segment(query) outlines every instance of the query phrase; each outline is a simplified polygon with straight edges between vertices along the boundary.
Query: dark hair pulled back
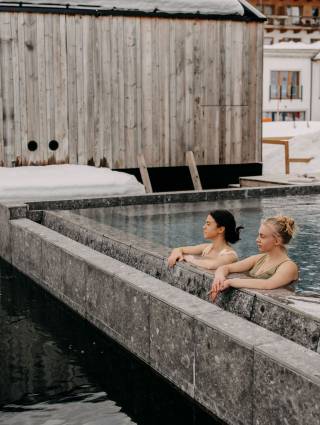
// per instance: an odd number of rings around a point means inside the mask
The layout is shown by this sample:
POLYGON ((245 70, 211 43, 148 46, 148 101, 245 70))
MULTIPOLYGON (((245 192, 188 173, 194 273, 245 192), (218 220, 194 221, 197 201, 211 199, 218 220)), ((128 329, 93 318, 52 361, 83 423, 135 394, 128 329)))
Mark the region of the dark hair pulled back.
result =
POLYGON ((235 219, 233 215, 230 211, 226 210, 216 210, 212 212, 209 213, 216 222, 219 227, 224 227, 225 229, 225 240, 230 243, 235 243, 240 240, 240 230, 244 228, 241 226, 237 227, 235 219))

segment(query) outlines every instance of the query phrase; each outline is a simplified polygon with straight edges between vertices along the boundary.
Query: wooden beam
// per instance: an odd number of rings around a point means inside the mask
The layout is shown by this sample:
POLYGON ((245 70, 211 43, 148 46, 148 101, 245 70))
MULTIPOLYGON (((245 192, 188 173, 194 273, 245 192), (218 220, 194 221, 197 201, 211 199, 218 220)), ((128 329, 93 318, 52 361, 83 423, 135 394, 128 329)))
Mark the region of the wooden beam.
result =
POLYGON ((192 151, 187 151, 186 154, 186 161, 188 165, 192 180, 195 191, 196 190, 202 191, 202 187, 195 160, 194 155, 192 151))
POLYGON ((149 175, 145 160, 144 156, 143 154, 139 154, 137 158, 138 163, 142 180, 146 191, 146 193, 153 193, 153 191, 149 175))

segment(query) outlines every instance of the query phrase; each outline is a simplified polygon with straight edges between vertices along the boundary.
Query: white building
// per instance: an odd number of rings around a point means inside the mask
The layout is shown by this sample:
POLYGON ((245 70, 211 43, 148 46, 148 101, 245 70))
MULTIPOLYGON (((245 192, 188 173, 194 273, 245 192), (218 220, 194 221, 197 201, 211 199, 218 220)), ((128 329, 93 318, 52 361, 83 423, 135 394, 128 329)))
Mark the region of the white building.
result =
POLYGON ((264 46, 264 73, 263 82, 264 86, 263 105, 264 118, 272 119, 272 121, 289 121, 293 120, 302 121, 320 121, 320 42, 310 44, 289 42, 264 46))

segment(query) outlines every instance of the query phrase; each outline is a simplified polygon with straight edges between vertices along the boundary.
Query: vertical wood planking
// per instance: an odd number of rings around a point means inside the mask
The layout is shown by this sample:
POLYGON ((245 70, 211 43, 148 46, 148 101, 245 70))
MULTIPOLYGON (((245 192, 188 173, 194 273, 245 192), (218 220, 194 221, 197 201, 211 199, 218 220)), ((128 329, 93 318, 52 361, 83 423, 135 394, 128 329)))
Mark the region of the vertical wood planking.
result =
POLYGON ((41 164, 46 164, 48 160, 48 150, 47 146, 48 142, 47 135, 47 111, 46 90, 45 47, 45 15, 41 14, 37 14, 37 53, 38 81, 39 113, 39 156, 41 164))
POLYGON ((11 14, 11 23, 12 45, 12 55, 13 77, 13 85, 14 107, 14 147, 12 157, 12 161, 15 161, 15 165, 21 164, 21 159, 22 155, 21 148, 22 150, 21 139, 21 112, 20 107, 22 107, 20 100, 20 92, 19 69, 19 56, 18 33, 18 14, 11 14))
POLYGON ((228 21, 127 17, 99 17, 91 16, 1 12, 0 17, 1 48, 0 61, 0 98, 3 110, 0 119, 0 162, 5 159, 6 166, 14 160, 26 163, 67 162, 101 165, 108 165, 114 168, 137 167, 137 154, 143 153, 149 166, 173 166, 185 164, 185 152, 192 149, 198 164, 255 162, 261 160, 261 113, 262 87, 260 78, 262 73, 262 48, 263 28, 261 24, 228 21), (55 139, 61 144, 56 152, 48 151, 48 141, 55 139), (33 153, 29 152, 26 143, 34 139, 40 147, 33 153))
POLYGON ((84 83, 85 72, 84 71, 84 36, 85 32, 84 30, 83 17, 80 15, 75 16, 76 44, 76 79, 77 101, 77 108, 78 130, 77 146, 78 164, 87 164, 87 154, 85 138, 85 106, 84 83))
POLYGON ((203 71, 203 57, 201 49, 201 34, 202 22, 199 20, 195 20, 193 23, 193 58, 194 64, 193 87, 194 96, 193 103, 193 117, 194 135, 192 143, 194 155, 196 160, 198 164, 203 164, 203 157, 204 153, 201 148, 202 142, 201 134, 202 132, 202 125, 201 123, 202 119, 201 115, 202 111, 201 102, 201 78, 203 71))
POLYGON ((1 84, 2 88, 2 101, 3 123, 3 146, 4 166, 11 166, 11 162, 14 158, 14 104, 13 81, 12 56, 12 38, 11 29, 10 14, 6 13, 0 15, 0 22, 1 56, 1 63, 2 71, 1 76, 2 80, 1 84))
POLYGON ((93 162, 95 166, 100 166, 100 160, 102 157, 102 143, 101 134, 103 129, 102 124, 101 115, 102 111, 100 108, 100 99, 102 95, 102 87, 101 64, 101 31, 100 20, 98 19, 93 22, 92 30, 93 34, 93 102, 93 114, 92 118, 93 124, 93 134, 94 134, 92 142, 93 146, 93 162))
POLYGON ((263 26, 255 24, 257 33, 257 54, 255 66, 257 70, 256 72, 257 84, 257 89, 255 101, 256 103, 256 112, 255 127, 256 129, 255 138, 252 142, 253 146, 255 146, 255 150, 256 154, 252 161, 258 162, 262 162, 262 110, 263 88, 263 53, 264 31, 263 26))
POLYGON ((193 85, 194 79, 194 66, 193 43, 194 45, 193 28, 194 24, 193 20, 186 21, 185 46, 185 130, 184 151, 186 152, 193 149, 194 137, 194 123, 193 116, 194 94, 194 89, 193 85))
POLYGON ((153 143, 152 138, 153 133, 152 110, 152 38, 152 22, 146 18, 141 18, 141 63, 142 79, 141 77, 142 85, 142 152, 149 167, 152 164, 153 143))
POLYGON ((159 165, 165 164, 169 164, 170 158, 170 54, 169 56, 170 48, 170 30, 169 21, 167 20, 160 19, 158 24, 159 26, 159 54, 160 58, 159 63, 159 79, 160 101, 160 112, 159 116, 160 136, 159 165))
POLYGON ((113 162, 112 159, 112 145, 113 141, 112 132, 112 104, 111 73, 112 69, 111 62, 111 23, 112 17, 101 17, 100 19, 102 36, 101 34, 101 46, 102 58, 101 63, 102 71, 102 95, 100 100, 103 130, 101 133, 103 147, 102 150, 102 165, 111 167, 113 162))
POLYGON ((18 24, 17 28, 18 32, 18 54, 19 58, 18 65, 19 78, 17 82, 19 85, 20 121, 20 135, 19 135, 21 146, 21 161, 19 165, 25 164, 27 160, 28 152, 27 148, 28 134, 27 102, 26 98, 27 94, 26 87, 26 77, 25 54, 25 39, 24 35, 25 19, 25 14, 19 13, 17 15, 18 24))
POLYGON ((185 89, 186 85, 185 80, 185 47, 186 25, 186 20, 178 20, 176 23, 176 40, 175 47, 176 51, 175 55, 176 61, 176 90, 177 96, 176 101, 177 113, 176 122, 177 136, 175 149, 176 153, 176 165, 185 165, 185 94, 186 96, 185 89))
MULTIPOLYGON (((28 142, 32 140, 38 143, 39 147, 39 107, 38 84, 37 49, 37 26, 36 15, 32 14, 26 14, 24 30, 25 34, 25 42, 24 40, 25 47, 24 52, 25 56, 26 76, 26 93, 27 115, 27 120, 28 142)), ((41 161, 39 149, 32 151, 26 150, 27 158, 27 164, 36 164, 41 161)))
POLYGON ((93 100, 94 92, 93 69, 93 19, 91 16, 83 16, 84 35, 83 38, 83 50, 84 72, 84 106, 85 116, 84 114, 85 124, 84 133, 85 137, 84 141, 86 154, 84 157, 84 164, 93 164, 94 138, 94 123, 93 110, 94 98, 93 100))
POLYGON ((119 138, 118 142, 119 146, 119 154, 118 161, 119 159, 120 168, 123 168, 125 165, 125 160, 126 156, 125 151, 126 151, 125 138, 125 93, 124 70, 125 65, 124 48, 124 18, 120 15, 117 20, 118 24, 118 73, 119 95, 119 138))
POLYGON ((137 131, 136 135, 137 139, 137 146, 136 148, 138 156, 142 151, 142 49, 141 40, 143 35, 141 33, 141 18, 138 17, 136 20, 136 76, 137 82, 136 80, 137 85, 136 90, 136 119, 137 131))
POLYGON ((67 102, 68 108, 67 112, 68 122, 68 151, 69 163, 73 164, 77 164, 78 158, 78 125, 77 94, 77 81, 76 74, 77 76, 76 57, 76 20, 75 16, 71 16, 67 19, 66 34, 66 42, 67 64, 67 102))
POLYGON ((176 41, 176 28, 174 19, 170 19, 169 23, 170 29, 170 57, 170 96, 170 159, 169 166, 176 166, 176 151, 175 147, 177 143, 177 103, 176 80, 176 47, 175 49, 176 41))
POLYGON ((131 18, 124 21, 124 96, 125 100, 124 109, 125 143, 125 162, 129 168, 135 166, 137 155, 137 124, 136 120, 137 80, 137 72, 136 63, 137 59, 136 38, 136 18, 131 18))
POLYGON ((159 166, 160 152, 160 107, 161 103, 160 99, 159 78, 160 67, 159 60, 160 62, 159 51, 159 19, 155 17, 152 21, 152 30, 151 34, 152 38, 151 51, 152 75, 152 95, 151 93, 152 101, 152 149, 151 166, 159 166))
POLYGON ((112 88, 111 93, 112 121, 112 140, 113 150, 112 155, 113 159, 112 164, 112 168, 121 168, 119 146, 119 139, 120 135, 119 128, 119 93, 118 70, 119 59, 118 56, 118 17, 111 17, 111 74, 112 88))

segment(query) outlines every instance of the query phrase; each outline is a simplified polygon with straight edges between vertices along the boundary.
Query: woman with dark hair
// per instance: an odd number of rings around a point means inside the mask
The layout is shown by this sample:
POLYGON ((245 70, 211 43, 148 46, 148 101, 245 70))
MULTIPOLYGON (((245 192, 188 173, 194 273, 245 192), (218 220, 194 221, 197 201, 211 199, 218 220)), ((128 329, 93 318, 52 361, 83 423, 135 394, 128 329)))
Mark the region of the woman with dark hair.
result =
POLYGON ((206 243, 194 246, 186 246, 173 249, 168 259, 168 266, 173 267, 177 261, 185 261, 200 267, 208 269, 216 269, 220 266, 238 261, 238 256, 235 250, 229 245, 237 242, 240 239, 239 234, 242 227, 236 227, 235 219, 232 213, 226 210, 215 210, 207 216, 203 229, 204 238, 211 241, 211 243, 206 243))

